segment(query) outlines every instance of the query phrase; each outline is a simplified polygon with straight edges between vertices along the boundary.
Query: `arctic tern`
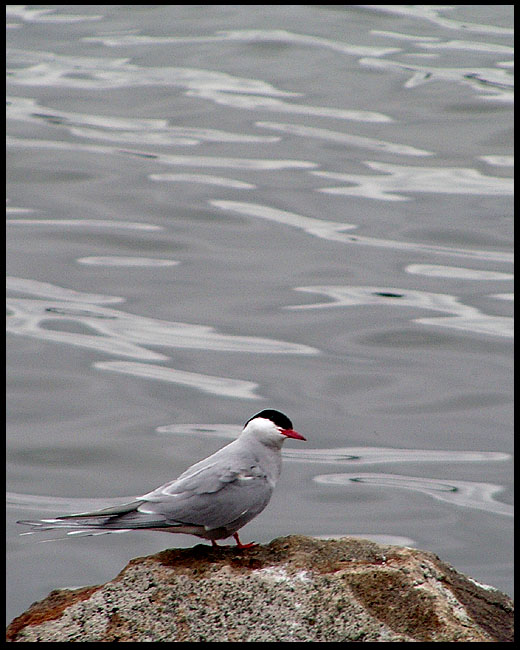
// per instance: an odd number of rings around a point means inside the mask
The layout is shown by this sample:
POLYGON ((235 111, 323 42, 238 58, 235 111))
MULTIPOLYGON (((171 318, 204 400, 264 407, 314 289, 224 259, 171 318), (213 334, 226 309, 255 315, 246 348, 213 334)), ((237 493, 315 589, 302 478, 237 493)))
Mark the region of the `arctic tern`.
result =
POLYGON ((286 415, 274 409, 266 409, 251 417, 246 423, 239 437, 215 453, 191 466, 177 478, 130 502, 95 511, 63 515, 52 519, 26 520, 17 522, 31 526, 33 532, 59 528, 72 529, 67 535, 114 533, 140 529, 192 534, 209 540, 217 547, 216 540, 233 536, 239 549, 254 547, 254 542, 242 544, 237 531, 255 517, 267 506, 281 471, 281 447, 287 438, 306 440, 303 435, 294 430, 292 423, 286 415))

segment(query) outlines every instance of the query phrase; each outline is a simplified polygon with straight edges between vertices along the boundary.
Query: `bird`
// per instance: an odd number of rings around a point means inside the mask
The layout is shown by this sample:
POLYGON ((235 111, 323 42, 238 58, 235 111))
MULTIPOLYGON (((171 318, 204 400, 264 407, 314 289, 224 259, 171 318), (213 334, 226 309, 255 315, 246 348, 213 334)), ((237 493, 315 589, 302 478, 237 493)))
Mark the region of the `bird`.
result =
POLYGON ((31 532, 59 529, 71 529, 66 535, 92 535, 139 530, 148 530, 190 534, 211 541, 213 546, 218 546, 217 540, 233 537, 239 550, 254 547, 256 542, 242 544, 237 531, 264 510, 268 503, 281 472, 281 447, 287 439, 307 440, 304 436, 294 430, 291 419, 276 409, 264 409, 247 420, 239 437, 206 458, 192 465, 177 478, 129 502, 98 510, 58 516, 49 519, 21 520, 17 523, 31 526, 31 532))

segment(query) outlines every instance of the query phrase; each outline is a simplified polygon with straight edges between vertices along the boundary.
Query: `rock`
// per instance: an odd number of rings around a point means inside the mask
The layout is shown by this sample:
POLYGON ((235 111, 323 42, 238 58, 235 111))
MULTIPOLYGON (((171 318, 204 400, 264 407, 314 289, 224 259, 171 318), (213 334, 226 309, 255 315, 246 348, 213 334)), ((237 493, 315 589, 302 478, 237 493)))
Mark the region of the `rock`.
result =
POLYGON ((476 642, 513 641, 513 604, 510 598, 491 587, 481 585, 459 573, 432 553, 398 546, 385 546, 359 539, 319 540, 302 536, 288 536, 248 550, 200 545, 186 549, 170 549, 148 557, 132 559, 115 579, 100 586, 55 591, 11 622, 7 631, 7 641, 196 641, 315 641, 472 641, 476 642))

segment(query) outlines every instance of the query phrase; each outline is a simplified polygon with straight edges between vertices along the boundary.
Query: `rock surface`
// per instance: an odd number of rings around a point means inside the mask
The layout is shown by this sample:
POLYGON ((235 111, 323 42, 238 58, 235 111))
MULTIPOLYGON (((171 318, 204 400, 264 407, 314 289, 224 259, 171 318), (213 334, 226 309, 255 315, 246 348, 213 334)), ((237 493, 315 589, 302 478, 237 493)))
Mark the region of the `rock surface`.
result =
POLYGON ((130 561, 117 577, 104 585, 54 592, 12 621, 7 630, 7 641, 196 641, 318 641, 472 641, 476 642, 513 641, 513 603, 507 596, 492 588, 481 585, 459 573, 432 553, 395 546, 384 546, 361 539, 318 540, 300 535, 276 539, 267 545, 245 550, 200 545, 187 549, 173 549, 130 561))

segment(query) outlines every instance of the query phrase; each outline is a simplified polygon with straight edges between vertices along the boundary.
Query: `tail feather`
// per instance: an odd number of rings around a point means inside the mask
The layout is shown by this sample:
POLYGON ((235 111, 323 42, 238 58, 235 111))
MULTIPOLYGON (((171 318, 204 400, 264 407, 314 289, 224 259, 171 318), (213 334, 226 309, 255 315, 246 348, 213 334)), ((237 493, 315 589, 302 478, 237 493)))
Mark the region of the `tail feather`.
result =
POLYGON ((104 532, 117 532, 134 529, 171 526, 171 523, 167 524, 163 515, 138 512, 139 505, 143 503, 142 499, 131 502, 95 511, 63 515, 53 518, 34 520, 20 520, 16 523, 31 526, 31 533, 64 528, 79 529, 66 534, 79 534, 83 531, 87 534, 99 534, 93 531, 100 529, 104 532))
POLYGON ((63 515, 56 518, 58 519, 79 518, 84 517, 107 516, 114 516, 112 515, 120 516, 127 513, 135 511, 143 502, 143 500, 135 500, 124 504, 120 504, 98 510, 87 512, 63 515))
MULTIPOLYGON (((109 534, 130 532, 131 529, 118 529, 108 530, 86 529, 70 530, 63 536, 37 540, 37 543, 45 543, 58 541, 67 539, 72 536, 75 537, 79 537, 96 536, 109 534)), ((29 531, 19 534, 22 535, 33 535, 44 530, 49 530, 49 528, 43 528, 35 530, 29 531)))

